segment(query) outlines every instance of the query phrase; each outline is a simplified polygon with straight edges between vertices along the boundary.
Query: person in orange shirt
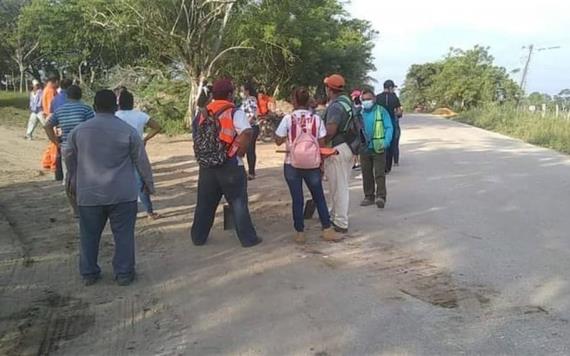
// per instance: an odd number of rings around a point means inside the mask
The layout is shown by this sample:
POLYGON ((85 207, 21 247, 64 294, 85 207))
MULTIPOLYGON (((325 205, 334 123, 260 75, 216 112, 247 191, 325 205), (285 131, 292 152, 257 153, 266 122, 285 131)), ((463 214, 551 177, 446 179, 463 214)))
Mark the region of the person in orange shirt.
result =
MULTIPOLYGON (((51 110, 51 106, 53 98, 57 95, 57 90, 59 86, 59 76, 53 75, 49 77, 44 90, 42 100, 42 109, 47 122, 49 118, 51 110)), ((54 172, 56 171, 57 151, 57 145, 49 141, 49 144, 47 148, 44 152, 42 159, 42 167, 47 170, 54 172)))

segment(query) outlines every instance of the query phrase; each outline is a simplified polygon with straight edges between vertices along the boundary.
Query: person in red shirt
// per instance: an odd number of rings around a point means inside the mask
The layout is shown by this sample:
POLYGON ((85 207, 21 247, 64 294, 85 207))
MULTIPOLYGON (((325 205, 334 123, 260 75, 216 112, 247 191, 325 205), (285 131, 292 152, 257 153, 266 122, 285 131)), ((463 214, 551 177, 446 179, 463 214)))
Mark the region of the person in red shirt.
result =
MULTIPOLYGON (((55 75, 51 75, 48 79, 46 86, 43 92, 42 101, 42 108, 44 117, 47 121, 51 113, 51 106, 53 99, 57 94, 57 90, 59 86, 59 77, 55 75)), ((44 152, 42 159, 42 167, 47 170, 54 172, 56 171, 57 153, 58 150, 57 145, 50 141, 48 146, 44 152)))

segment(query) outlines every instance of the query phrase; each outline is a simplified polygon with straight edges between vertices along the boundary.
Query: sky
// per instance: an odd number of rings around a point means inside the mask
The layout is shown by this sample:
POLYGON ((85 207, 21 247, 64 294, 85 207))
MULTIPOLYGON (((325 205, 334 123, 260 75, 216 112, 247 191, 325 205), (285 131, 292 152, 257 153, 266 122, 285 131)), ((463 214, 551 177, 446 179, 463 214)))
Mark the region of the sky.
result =
MULTIPOLYGON (((479 0, 475 1, 453 0, 398 0, 394 1, 378 0, 353 0, 346 6, 349 13, 355 17, 369 20, 379 33, 374 51, 376 70, 372 75, 380 84, 387 79, 392 79, 398 84, 402 84, 408 69, 413 64, 420 64, 441 59, 448 51, 450 47, 468 49, 477 44, 489 46, 496 64, 511 70, 523 67, 529 50, 522 48, 531 44, 538 48, 561 46, 557 49, 535 52, 532 58, 526 89, 527 93, 538 91, 553 95, 570 86, 570 0, 479 0)), ((514 74, 513 79, 520 83, 520 74, 514 74)))

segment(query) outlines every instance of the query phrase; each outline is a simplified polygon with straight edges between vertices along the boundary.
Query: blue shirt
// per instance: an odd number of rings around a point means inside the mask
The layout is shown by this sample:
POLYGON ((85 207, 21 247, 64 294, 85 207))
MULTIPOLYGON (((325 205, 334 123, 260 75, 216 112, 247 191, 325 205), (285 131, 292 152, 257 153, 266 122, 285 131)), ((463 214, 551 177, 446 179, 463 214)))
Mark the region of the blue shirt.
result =
POLYGON ((66 142, 69 134, 73 129, 83 122, 93 118, 95 115, 92 109, 81 101, 70 100, 59 107, 49 119, 53 124, 55 126, 59 126, 62 131, 62 142, 66 142))
POLYGON ((61 90, 52 100, 51 104, 50 113, 55 113, 55 111, 67 101, 67 95, 66 90, 61 90))
POLYGON ((362 112, 364 123, 364 128, 365 132, 368 137, 369 141, 369 150, 373 149, 373 144, 372 139, 374 132, 374 125, 376 118, 376 111, 379 110, 381 115, 384 129, 384 141, 383 145, 385 150, 390 146, 393 136, 393 127, 391 118, 389 113, 382 106, 375 104, 371 110, 367 110, 363 109, 362 112))
POLYGON ((40 89, 35 93, 32 91, 30 94, 30 98, 29 107, 31 112, 34 113, 38 113, 42 111, 42 101, 43 91, 44 90, 40 89))
POLYGON ((139 193, 135 176, 135 169, 139 174, 150 193, 154 193, 154 186, 151 167, 145 151, 144 143, 135 129, 112 114, 97 113, 96 117, 80 125, 73 130, 66 145, 62 146, 62 154, 68 168, 68 178, 71 189, 76 192, 78 206, 99 206, 112 205, 127 202, 136 202, 139 193))

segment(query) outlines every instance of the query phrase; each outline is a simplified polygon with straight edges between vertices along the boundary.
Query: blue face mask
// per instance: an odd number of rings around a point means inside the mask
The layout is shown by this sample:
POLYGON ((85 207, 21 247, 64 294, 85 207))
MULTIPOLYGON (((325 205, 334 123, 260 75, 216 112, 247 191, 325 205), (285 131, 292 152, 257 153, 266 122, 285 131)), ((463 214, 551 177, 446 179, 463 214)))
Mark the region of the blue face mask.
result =
POLYGON ((371 110, 375 103, 374 100, 363 100, 362 103, 362 105, 365 110, 371 110))

